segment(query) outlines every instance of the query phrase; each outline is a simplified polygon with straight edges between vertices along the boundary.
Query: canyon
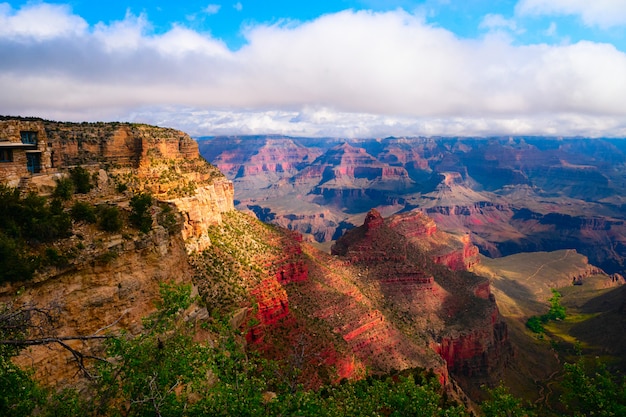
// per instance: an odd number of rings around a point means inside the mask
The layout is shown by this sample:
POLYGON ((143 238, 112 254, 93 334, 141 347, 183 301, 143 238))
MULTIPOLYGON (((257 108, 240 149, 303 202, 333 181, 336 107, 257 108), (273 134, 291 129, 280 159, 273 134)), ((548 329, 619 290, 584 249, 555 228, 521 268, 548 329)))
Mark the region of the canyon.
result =
MULTIPOLYGON (((452 233, 442 230, 434 220, 418 210, 388 216, 389 209, 366 209, 362 202, 349 205, 361 222, 337 240, 330 254, 320 250, 300 232, 262 223, 250 214, 235 210, 236 185, 200 156, 199 145, 186 134, 174 130, 134 124, 57 123, 38 119, 1 119, 0 133, 8 135, 18 131, 37 132, 44 171, 15 179, 15 167, 3 172, 7 183, 17 185, 21 191, 51 196, 60 180, 78 166, 89 172, 95 188, 72 198, 89 205, 117 207, 125 218, 130 215, 132 196, 146 193, 153 197, 148 212, 152 221, 148 232, 141 232, 128 223, 118 232, 104 231, 92 224, 73 222, 70 235, 47 245, 32 242, 33 254, 51 250, 68 255, 67 264, 41 267, 31 281, 7 282, 0 287, 0 301, 14 305, 54 305, 57 312, 55 336, 86 335, 123 331, 138 335, 145 330, 142 318, 154 311, 161 283, 192 285, 199 300, 183 313, 185 319, 196 326, 200 341, 211 344, 215 335, 207 334, 202 325, 216 316, 226 316, 240 346, 285 364, 308 389, 372 374, 387 374, 406 369, 424 369, 434 373, 452 397, 469 404, 481 385, 496 385, 515 353, 488 279, 468 271, 480 264, 479 252, 468 233, 452 233)), ((278 196, 284 183, 305 184, 322 176, 326 182, 315 190, 310 201, 347 202, 356 195, 378 200, 383 190, 416 188, 408 168, 389 168, 373 160, 368 152, 350 145, 338 145, 329 157, 288 142, 284 147, 295 156, 277 159, 267 154, 257 162, 262 169, 236 167, 237 152, 230 153, 231 168, 251 175, 268 171, 274 177, 248 179, 247 189, 278 196), (373 192, 341 188, 355 176, 361 178, 360 187, 371 185, 373 192), (301 158, 319 160, 320 169, 305 170, 301 158), (336 161, 349 165, 335 168, 336 161)), ((82 384, 70 351, 59 347, 33 346, 23 350, 16 362, 34 370, 34 376, 45 384, 58 387, 82 384)), ((97 341, 77 342, 71 346, 103 354, 97 341)), ((393 207, 405 200, 388 197, 393 207)))
POLYGON ((620 139, 551 138, 543 137, 463 138, 382 138, 378 139, 302 138, 271 136, 198 138, 200 153, 216 166, 235 184, 235 207, 254 213, 258 218, 302 233, 306 240, 325 244, 326 249, 347 230, 360 225, 369 209, 376 208, 384 217, 417 209, 431 217, 442 230, 467 235, 482 253, 492 258, 525 252, 573 249, 588 257, 591 263, 610 273, 624 273, 626 250, 626 195, 626 144, 620 139))

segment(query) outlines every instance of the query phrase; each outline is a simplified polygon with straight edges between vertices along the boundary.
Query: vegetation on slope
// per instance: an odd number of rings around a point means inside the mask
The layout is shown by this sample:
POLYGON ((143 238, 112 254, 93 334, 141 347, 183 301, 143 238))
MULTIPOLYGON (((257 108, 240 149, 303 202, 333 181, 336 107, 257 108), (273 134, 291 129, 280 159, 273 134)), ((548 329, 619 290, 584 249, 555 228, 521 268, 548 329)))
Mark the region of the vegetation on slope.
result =
POLYGON ((561 294, 556 289, 552 289, 553 296, 548 300, 550 303, 550 309, 547 313, 540 316, 532 316, 527 320, 526 325, 533 333, 545 333, 544 324, 550 321, 562 320, 566 318, 566 310, 561 304, 561 294))
POLYGON ((157 213, 156 221, 170 233, 178 231, 178 220, 171 207, 164 203, 159 203, 159 208, 155 207, 156 202, 149 193, 137 193, 129 199, 130 212, 126 213, 118 205, 105 203, 96 205, 87 198, 77 199, 75 195, 87 193, 94 188, 92 177, 84 168, 76 167, 70 171, 70 176, 58 180, 50 199, 32 192, 22 195, 18 189, 0 183, 0 283, 31 280, 36 272, 48 266, 65 267, 85 251, 84 235, 76 231, 76 226, 94 224, 99 231, 110 233, 120 233, 126 225, 147 234, 153 227, 152 212, 157 213), (78 245, 66 239, 74 235, 79 241, 78 245))
MULTIPOLYGON (((306 391, 299 387, 294 390, 281 379, 277 363, 265 360, 245 350, 237 340, 237 335, 223 318, 214 317, 203 326, 212 343, 193 342, 194 325, 181 314, 192 302, 189 286, 176 287, 163 284, 159 310, 144 320, 145 332, 134 337, 124 333, 107 339, 105 356, 94 368, 94 377, 83 391, 69 389, 61 393, 53 393, 37 386, 26 373, 13 365, 9 357, 17 351, 3 348, 0 359, 0 414, 7 416, 115 415, 120 416, 271 416, 290 415, 313 416, 363 416, 386 415, 409 416, 468 416, 463 407, 449 403, 440 393, 440 388, 435 379, 419 372, 410 372, 393 376, 367 379, 306 391)), ((21 335, 11 333, 9 326, 1 326, 2 338, 20 339, 21 335)))

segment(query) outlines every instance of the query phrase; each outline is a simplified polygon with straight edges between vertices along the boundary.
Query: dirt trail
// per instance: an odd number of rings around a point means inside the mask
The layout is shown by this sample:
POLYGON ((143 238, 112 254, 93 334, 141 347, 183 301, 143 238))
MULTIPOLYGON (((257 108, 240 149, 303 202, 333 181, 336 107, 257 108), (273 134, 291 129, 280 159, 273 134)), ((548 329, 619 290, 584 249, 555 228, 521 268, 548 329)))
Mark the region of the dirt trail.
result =
POLYGON ((560 262, 564 260, 569 257, 572 253, 575 253, 575 250, 571 249, 568 249, 562 257, 543 264, 531 275, 526 278, 526 281, 529 281, 535 278, 543 268, 550 264, 560 262))

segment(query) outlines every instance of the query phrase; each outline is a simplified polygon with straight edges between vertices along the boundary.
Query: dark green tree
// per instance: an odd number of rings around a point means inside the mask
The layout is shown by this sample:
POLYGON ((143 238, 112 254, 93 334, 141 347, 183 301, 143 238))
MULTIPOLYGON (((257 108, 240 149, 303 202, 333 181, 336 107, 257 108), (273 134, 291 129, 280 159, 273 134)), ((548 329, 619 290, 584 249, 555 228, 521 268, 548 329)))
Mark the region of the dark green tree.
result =
POLYGON ((147 193, 141 193, 132 197, 130 201, 131 213, 129 218, 131 223, 138 229, 144 233, 149 232, 152 228, 152 217, 150 211, 153 201, 152 196, 147 193))
POLYGON ((90 173, 84 168, 78 165, 77 167, 70 169, 70 177, 74 185, 75 192, 79 194, 85 194, 89 192, 93 187, 90 173))
POLYGON ((562 398, 564 403, 574 416, 598 416, 602 417, 617 416, 626 416, 626 380, 623 375, 611 375, 603 364, 599 366, 594 364, 591 371, 587 370, 582 358, 575 363, 564 364, 565 375, 563 383, 565 390, 562 398))
POLYGON ((73 180, 70 178, 60 178, 56 180, 56 185, 52 195, 56 198, 58 198, 64 201, 68 201, 72 198, 75 189, 73 180))
POLYGON ((120 211, 117 206, 111 206, 103 204, 97 207, 98 227, 102 230, 109 232, 119 232, 123 225, 123 221, 121 216, 120 211))
POLYGON ((89 223, 96 223, 97 219, 95 207, 87 202, 77 201, 73 205, 70 211, 71 217, 76 221, 83 221, 89 223))
POLYGON ((504 385, 500 385, 494 389, 489 390, 490 399, 485 401, 480 405, 485 417, 529 417, 534 415, 533 411, 530 405, 526 404, 521 400, 512 395, 504 385))

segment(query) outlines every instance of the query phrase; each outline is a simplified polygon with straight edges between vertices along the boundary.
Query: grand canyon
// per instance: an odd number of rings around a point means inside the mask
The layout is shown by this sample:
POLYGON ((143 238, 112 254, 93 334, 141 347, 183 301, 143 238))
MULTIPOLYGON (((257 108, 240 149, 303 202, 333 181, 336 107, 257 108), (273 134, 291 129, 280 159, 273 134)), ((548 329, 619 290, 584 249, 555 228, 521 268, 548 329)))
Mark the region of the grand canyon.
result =
POLYGON ((220 137, 199 139, 200 152, 235 184, 237 209, 252 211, 260 219, 297 231, 320 243, 335 240, 347 229, 360 225, 369 209, 375 208, 384 215, 417 210, 431 217, 442 230, 455 233, 467 233, 483 254, 490 257, 506 256, 514 253, 574 249, 588 257, 592 263, 611 273, 623 273, 626 253, 625 203, 624 199, 626 146, 623 140, 570 138, 525 137, 487 138, 438 138, 324 139, 255 136, 251 137, 220 137))
MULTIPOLYGON (((177 130, 132 124, 59 123, 38 119, 4 117, 0 122, 5 148, 13 147, 13 160, 2 173, 5 191, 14 188, 23 195, 58 196, 59 184, 79 167, 88 172, 94 187, 61 203, 61 212, 74 213, 76 204, 113 207, 132 220, 137 195, 151 195, 147 229, 140 231, 130 222, 114 232, 75 218, 66 234, 48 242, 36 237, 26 241, 31 255, 45 260, 29 280, 10 278, 0 286, 0 297, 7 309, 54 305, 58 314, 50 343, 34 343, 15 356, 14 363, 33 372, 34 379, 53 390, 74 387, 89 392, 89 372, 97 372, 88 358, 106 358, 98 335, 105 331, 140 338, 151 331, 146 317, 154 313, 161 282, 191 286, 197 300, 178 313, 181 326, 193 329, 194 340, 221 353, 217 316, 225 318, 229 343, 246 352, 281 364, 289 373, 290 386, 308 390, 419 369, 433 376, 447 397, 478 414, 480 402, 488 398, 488 389, 503 383, 515 394, 534 402, 542 412, 562 412, 552 385, 561 377, 562 360, 574 352, 574 339, 584 344, 585 354, 607 356, 612 370, 624 369, 624 294, 622 290, 626 234, 623 187, 626 177, 626 146, 615 140, 536 138, 395 138, 359 140, 270 137, 223 137, 194 139, 177 130), (548 311, 553 290, 558 288, 569 311, 577 313, 578 321, 552 324, 548 340, 533 334, 524 323, 548 311), (42 154, 39 173, 24 173, 20 131, 38 139, 27 148, 42 154)), ((174 396, 191 402, 192 385, 174 396)), ((171 332, 158 335, 157 347, 169 343, 171 332)))

